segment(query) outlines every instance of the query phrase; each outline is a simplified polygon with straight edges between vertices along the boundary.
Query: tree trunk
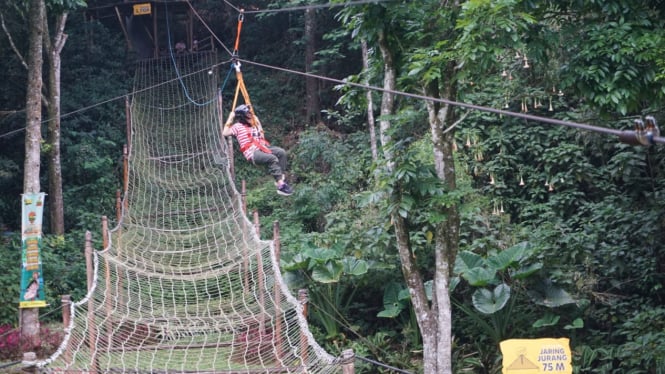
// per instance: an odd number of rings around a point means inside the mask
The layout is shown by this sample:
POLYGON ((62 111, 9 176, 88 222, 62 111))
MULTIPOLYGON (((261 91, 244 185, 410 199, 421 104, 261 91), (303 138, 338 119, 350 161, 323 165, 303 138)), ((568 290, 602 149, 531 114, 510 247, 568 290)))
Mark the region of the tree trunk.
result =
MULTIPOLYGON (((314 70, 313 66, 315 58, 316 44, 316 11, 312 8, 307 8, 305 12, 305 32, 306 47, 305 56, 305 72, 310 73, 314 70)), ((306 76, 306 118, 309 124, 313 124, 317 123, 321 120, 320 113, 320 105, 318 91, 318 80, 312 77, 306 76)))
POLYGON ((44 37, 45 49, 49 58, 49 75, 48 114, 49 118, 48 125, 49 167, 48 173, 49 177, 49 205, 51 233, 55 235, 64 235, 64 206, 62 184, 61 155, 60 138, 61 140, 60 98, 61 52, 67 38, 64 29, 67 18, 67 13, 58 16, 55 26, 55 33, 52 43, 48 33, 48 26, 45 21, 44 37))
MULTIPOLYGON (((436 225, 435 230, 435 272, 433 292, 434 305, 436 305, 437 333, 437 364, 439 373, 452 373, 452 320, 449 284, 458 250, 460 218, 456 206, 454 205, 446 209, 446 220, 436 225)), ((444 127, 452 126, 454 120, 453 107, 447 104, 441 105, 427 100, 428 116, 432 137, 435 168, 438 178, 442 180, 448 191, 456 189, 456 175, 453 152, 454 131, 444 132, 444 127)), ((441 95, 436 85, 425 87, 425 95, 432 97, 443 96, 446 100, 454 100, 455 92, 451 82, 444 89, 443 95, 441 95)), ((450 64, 444 76, 452 76, 454 69, 454 64, 450 64)))
POLYGON ((393 160, 392 155, 386 146, 392 141, 389 130, 390 128, 390 122, 384 118, 393 114, 394 108, 394 95, 396 83, 396 69, 394 65, 394 61, 391 50, 386 39, 385 31, 381 30, 378 35, 378 42, 384 64, 384 73, 382 98, 380 111, 382 119, 379 120, 380 130, 380 140, 383 147, 384 158, 387 160, 387 165, 392 171, 393 160))
MULTIPOLYGON (((375 123, 373 101, 372 94, 372 90, 366 90, 367 106, 367 118, 368 126, 370 137, 370 142, 372 157, 373 161, 377 162, 378 158, 378 153, 375 130, 375 123)), ((364 38, 361 41, 362 53, 363 67, 363 71, 366 72, 369 70, 369 60, 367 42, 364 38)), ((365 83, 368 84, 369 82, 369 77, 365 77, 365 83)))
MULTIPOLYGON (((451 315, 449 303, 445 304, 446 298, 440 296, 441 292, 435 289, 438 298, 433 299, 431 308, 425 290, 424 282, 411 248, 408 226, 405 219, 396 213, 390 216, 394 226, 397 246, 400 258, 403 275, 409 290, 417 321, 423 340, 423 350, 424 374, 450 374, 452 370, 445 371, 446 367, 450 368, 450 352, 441 352, 442 348, 446 348, 445 344, 439 344, 442 332, 448 331, 448 340, 450 340, 450 323, 449 319, 451 315), (437 301, 444 301, 443 308, 438 307, 437 301), (443 312, 443 318, 437 313, 443 312), (448 325, 441 326, 442 321, 448 325)), ((379 45, 384 63, 384 73, 383 92, 381 106, 381 117, 386 118, 394 112, 394 93, 396 81, 396 70, 392 53, 383 32, 379 32, 379 45)), ((380 137, 388 167, 392 170, 394 163, 392 156, 385 146, 391 141, 389 133, 391 123, 385 119, 380 119, 380 137)), ((448 284, 444 281, 435 282, 435 287, 439 288, 448 284)), ((448 273, 448 266, 445 267, 444 275, 448 273)), ((437 261, 437 272, 441 271, 438 267, 439 263, 437 261)))
MULTIPOLYGON (((43 62, 43 29, 45 17, 45 7, 44 0, 30 0, 29 8, 31 32, 29 38, 28 77, 26 107, 25 156, 24 169, 24 193, 40 193, 40 157, 42 112, 41 111, 42 70, 43 62)), ((30 347, 35 348, 40 345, 39 336, 39 308, 22 308, 21 313, 21 340, 30 347)))

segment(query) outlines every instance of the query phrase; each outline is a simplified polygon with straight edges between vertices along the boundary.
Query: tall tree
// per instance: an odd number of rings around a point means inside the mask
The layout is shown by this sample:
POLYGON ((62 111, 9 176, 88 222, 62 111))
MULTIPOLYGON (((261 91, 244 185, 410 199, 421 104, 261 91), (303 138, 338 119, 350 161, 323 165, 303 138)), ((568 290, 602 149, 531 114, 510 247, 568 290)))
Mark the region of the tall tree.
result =
MULTIPOLYGON (((411 197, 406 196, 398 181, 389 200, 394 201, 389 209, 403 276, 407 285, 423 341, 423 352, 424 374, 447 374, 452 372, 452 337, 451 333, 452 317, 448 286, 458 246, 459 218, 454 204, 445 210, 446 220, 440 220, 433 225, 434 243, 434 278, 428 279, 417 259, 417 244, 413 243, 411 233, 415 223, 412 213, 409 209, 411 197), (428 298, 427 283, 430 279, 433 283, 432 299, 428 298)), ((403 172, 393 144, 402 140, 393 136, 396 130, 392 122, 396 111, 396 92, 398 73, 403 70, 404 54, 401 42, 405 36, 402 22, 410 18, 412 13, 422 14, 404 4, 385 7, 380 5, 369 7, 362 21, 357 25, 366 38, 377 41, 383 67, 383 89, 379 121, 379 136, 383 151, 383 158, 389 178, 403 172)), ((455 171, 452 153, 452 134, 443 137, 443 125, 452 123, 452 109, 448 106, 441 107, 430 103, 428 107, 431 129, 434 142, 432 150, 436 164, 436 174, 448 191, 455 190, 455 171)), ((454 94, 454 80, 449 80, 441 93, 434 84, 428 84, 429 93, 437 96, 454 94)), ((448 69, 454 64, 445 64, 448 69)))
MULTIPOLYGON (((372 156, 374 162, 378 161, 378 151, 376 137, 376 133, 374 113, 373 95, 371 90, 366 90, 367 110, 367 121, 370 140, 370 145, 372 156)), ((364 81, 365 85, 369 83, 369 79, 367 75, 369 70, 369 51, 366 38, 361 40, 361 47, 363 66, 363 70, 366 74, 364 81)))
MULTIPOLYGON (((452 373, 452 310, 449 289, 456 257, 459 247, 460 221, 456 171, 453 153, 454 147, 454 129, 458 122, 455 108, 449 103, 457 100, 460 81, 470 72, 482 72, 482 65, 475 66, 468 61, 467 49, 460 48, 459 41, 464 34, 463 7, 457 2, 431 0, 411 4, 367 6, 363 15, 348 16, 347 20, 361 19, 350 25, 357 28, 355 32, 374 40, 379 47, 383 66, 383 94, 381 106, 380 135, 384 160, 393 186, 388 207, 402 269, 423 341, 423 355, 424 373, 452 373), (400 112, 416 111, 425 105, 430 133, 433 168, 438 187, 431 184, 432 190, 423 194, 425 182, 414 188, 408 178, 419 176, 410 162, 395 151, 407 143, 412 131, 400 130, 400 112), (422 251, 422 244, 413 240, 414 231, 426 231, 431 236, 433 263, 432 267, 424 267, 416 254, 422 251), (418 91, 431 99, 423 103, 395 102, 395 91, 418 91), (428 283, 432 286, 431 299, 428 293, 428 283), (422 201, 432 201, 429 206, 422 201)), ((463 3, 468 8, 484 6, 492 7, 489 1, 463 3)), ((508 0, 495 5, 499 11, 507 9, 515 3, 508 0)), ((490 15, 497 9, 487 9, 485 15, 490 15)))
POLYGON ((61 93, 60 83, 61 69, 61 52, 67 39, 64 30, 67 18, 67 11, 57 15, 56 18, 53 39, 49 35, 49 29, 46 16, 44 19, 44 46, 49 60, 49 77, 47 106, 48 114, 48 154, 49 158, 48 169, 50 220, 51 233, 55 235, 64 235, 65 231, 61 157, 61 121, 60 117, 61 107, 60 103, 61 93))
MULTIPOLYGON (((316 34, 317 30, 316 11, 314 8, 306 8, 304 20, 305 24, 304 30, 306 47, 305 48, 305 71, 311 74, 314 70, 314 66, 316 47, 316 34)), ((317 123, 321 120, 320 111, 320 104, 318 92, 318 81, 316 78, 307 76, 306 79, 306 116, 308 124, 317 123)))
MULTIPOLYGON (((40 183, 40 159, 42 110, 41 103, 42 96, 43 36, 46 15, 44 0, 31 0, 29 4, 30 26, 26 110, 25 156, 24 169, 24 193, 39 193, 41 188, 40 183)), ((22 308, 21 313, 21 338, 32 347, 40 346, 39 333, 40 328, 38 308, 22 308)))

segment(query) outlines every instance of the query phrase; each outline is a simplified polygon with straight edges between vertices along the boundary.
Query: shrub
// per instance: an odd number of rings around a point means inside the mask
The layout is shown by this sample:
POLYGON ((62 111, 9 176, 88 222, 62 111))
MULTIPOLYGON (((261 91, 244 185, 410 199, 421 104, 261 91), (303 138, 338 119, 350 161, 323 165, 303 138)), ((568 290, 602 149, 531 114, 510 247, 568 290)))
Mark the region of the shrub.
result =
POLYGON ((37 357, 42 358, 48 357, 56 351, 60 345, 64 336, 64 332, 59 329, 52 329, 46 326, 40 326, 40 345, 35 349, 29 349, 24 342, 21 342, 20 335, 20 328, 5 324, 0 326, 0 361, 14 361, 21 360, 24 352, 35 351, 37 357))

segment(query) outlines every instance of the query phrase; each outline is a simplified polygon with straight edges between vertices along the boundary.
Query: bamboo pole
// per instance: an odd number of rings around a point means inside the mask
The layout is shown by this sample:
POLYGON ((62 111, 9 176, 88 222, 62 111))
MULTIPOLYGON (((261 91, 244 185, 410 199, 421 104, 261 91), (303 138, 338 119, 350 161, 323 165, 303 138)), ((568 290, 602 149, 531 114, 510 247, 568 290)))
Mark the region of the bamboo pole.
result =
MULTIPOLYGON (((301 330, 300 335, 300 345, 302 361, 302 365, 305 366, 307 365, 308 357, 308 346, 309 346, 306 334, 301 330)), ((305 289, 300 289, 298 293, 298 299, 302 305, 304 318, 307 319, 308 313, 308 291, 305 289)))
MULTIPOLYGON (((112 310, 111 301, 113 297, 111 293, 111 279, 108 257, 104 256, 105 273, 105 288, 104 293, 106 320, 105 326, 106 334, 106 346, 111 347, 111 339, 113 328, 112 323, 110 318, 112 310)), ((107 249, 109 245, 108 220, 106 216, 102 216, 102 226, 103 244, 103 248, 107 249)))
MULTIPOLYGON (((277 340, 276 344, 277 350, 277 360, 282 360, 284 353, 284 343, 282 337, 282 319, 281 296, 281 291, 279 283, 275 279, 274 286, 275 314, 275 331, 274 335, 277 340)), ((281 246, 280 240, 279 221, 274 221, 273 226, 273 239, 275 251, 275 256, 274 261, 279 265, 281 246)))
POLYGON ((129 185, 128 176, 128 146, 124 144, 123 149, 123 183, 124 197, 125 195, 124 202, 124 208, 127 209, 128 205, 127 193, 128 191, 128 183, 129 185))
MULTIPOLYGON (((262 253, 259 249, 256 254, 257 260, 257 274, 258 282, 257 286, 258 290, 259 298, 258 302, 261 307, 261 313, 259 319, 259 330, 262 336, 266 333, 265 322, 266 317, 265 312, 265 276, 263 266, 263 262, 262 253)), ((259 215, 257 210, 254 210, 253 213, 254 221, 254 225, 257 235, 260 239, 260 228, 259 215)))
MULTIPOLYGON (((94 310, 94 298, 90 297, 88 301, 88 308, 87 312, 89 332, 88 333, 88 341, 90 352, 91 361, 90 374, 97 374, 98 370, 97 365, 96 348, 97 334, 94 310)), ((87 287, 88 292, 92 291, 94 279, 94 271, 92 241, 92 236, 89 230, 85 232, 85 253, 86 265, 87 287)))
MULTIPOLYGON (((62 295, 61 298, 62 312, 63 326, 66 332, 69 329, 71 321, 71 306, 72 302, 71 299, 71 295, 62 295)), ((71 348, 69 344, 65 347, 64 356, 64 361, 66 366, 70 365, 71 359, 71 348)))
POLYGON ((126 132, 127 144, 131 144, 131 124, 132 120, 131 113, 131 108, 129 98, 130 97, 126 96, 125 99, 126 122, 126 132))
MULTIPOLYGON (((245 243, 242 248, 243 248, 243 264, 244 288, 244 292, 247 293, 249 292, 249 260, 246 236, 248 229, 246 225, 246 219, 241 219, 242 224, 243 242, 245 243)), ((244 216, 247 212, 246 201, 246 183, 244 179, 242 182, 241 190, 242 210, 244 216)))
POLYGON ((117 190, 116 193, 116 221, 119 222, 120 222, 121 218, 122 210, 121 190, 117 190))

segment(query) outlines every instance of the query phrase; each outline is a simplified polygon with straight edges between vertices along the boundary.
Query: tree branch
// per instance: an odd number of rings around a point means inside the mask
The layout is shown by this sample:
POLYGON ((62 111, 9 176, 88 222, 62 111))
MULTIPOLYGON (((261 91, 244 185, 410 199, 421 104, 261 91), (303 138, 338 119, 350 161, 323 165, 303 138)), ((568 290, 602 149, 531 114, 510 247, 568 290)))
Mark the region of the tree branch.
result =
POLYGON ((7 28, 5 24, 4 15, 1 11, 0 14, 0 22, 4 31, 8 38, 11 46, 14 51, 19 59, 26 70, 28 70, 28 66, 25 60, 15 45, 12 37, 7 28))

